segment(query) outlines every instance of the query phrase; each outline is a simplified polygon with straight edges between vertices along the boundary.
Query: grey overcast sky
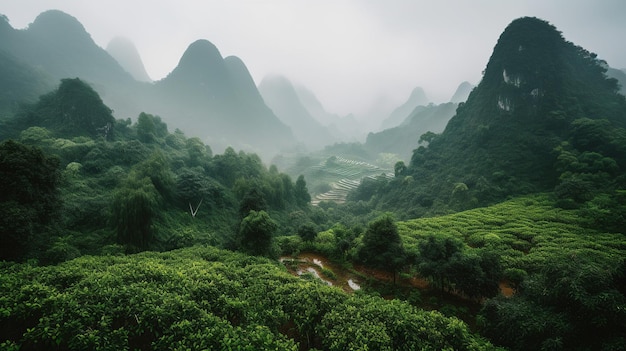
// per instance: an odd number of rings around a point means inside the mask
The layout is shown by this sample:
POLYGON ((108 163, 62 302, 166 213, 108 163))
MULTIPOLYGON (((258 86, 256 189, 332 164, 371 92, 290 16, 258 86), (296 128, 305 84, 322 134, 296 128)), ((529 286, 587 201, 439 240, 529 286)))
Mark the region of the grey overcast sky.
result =
POLYGON ((262 0, 246 1, 224 0, 104 0, 98 1, 76 0, 0 0, 0 14, 6 15, 14 28, 26 28, 40 12, 50 9, 61 10, 77 18, 98 45, 104 48, 114 36, 124 36, 134 42, 152 79, 158 80, 166 76, 175 66, 188 45, 198 39, 207 39, 216 45, 223 56, 235 55, 244 60, 257 85, 266 74, 281 74, 313 91, 329 111, 341 114, 363 112, 378 98, 385 97, 397 103, 403 102, 415 86, 423 87, 430 99, 436 103, 448 101, 461 81, 478 83, 499 35, 512 20, 524 16, 534 16, 549 21, 561 31, 566 39, 595 53, 615 68, 626 68, 626 0, 431 0, 262 0))

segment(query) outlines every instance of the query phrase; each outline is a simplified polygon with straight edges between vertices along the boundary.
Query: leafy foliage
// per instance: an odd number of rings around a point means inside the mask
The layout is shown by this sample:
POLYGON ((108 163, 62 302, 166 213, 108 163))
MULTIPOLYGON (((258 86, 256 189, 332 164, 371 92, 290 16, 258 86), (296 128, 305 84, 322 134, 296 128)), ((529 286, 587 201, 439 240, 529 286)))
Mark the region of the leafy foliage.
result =
POLYGON ((153 223, 155 218, 158 214, 158 206, 159 200, 157 191, 148 178, 144 178, 136 180, 132 179, 126 187, 118 191, 114 197, 112 208, 113 218, 113 222, 117 231, 117 239, 119 243, 129 245, 135 249, 147 249, 153 238, 153 223))
POLYGON ((33 125, 48 128, 60 137, 77 136, 88 136, 92 137, 101 136, 107 138, 111 136, 110 131, 115 121, 111 110, 102 101, 99 95, 87 84, 76 77, 75 79, 62 79, 58 89, 40 97, 39 101, 30 108, 18 114, 18 118, 9 123, 8 127, 16 132, 22 129, 33 125))
POLYGON ((10 140, 0 144, 0 206, 2 210, 2 218, 0 222, 0 259, 21 260, 33 244, 38 245, 32 242, 37 231, 45 231, 44 226, 50 224, 58 215, 61 204, 58 189, 60 181, 59 167, 59 161, 56 157, 45 155, 41 149, 27 146, 15 141, 10 140))
MULTIPOLYGON (((0 263, 0 348, 17 349, 421 349, 493 349, 486 341, 471 334, 464 322, 433 312, 425 312, 399 300, 385 301, 362 292, 349 296, 337 289, 289 276, 276 262, 207 247, 123 256, 124 251, 168 250, 200 244, 236 248, 250 255, 276 257, 278 252, 316 251, 346 266, 360 262, 411 278, 424 277, 444 295, 463 297, 462 303, 483 303, 476 327, 495 342, 513 349, 624 349, 625 264, 624 258, 626 218, 626 127, 624 98, 616 94, 616 82, 605 77, 605 63, 583 49, 565 41, 555 27, 534 17, 515 20, 500 37, 480 84, 456 112, 443 133, 406 136, 419 144, 408 165, 390 153, 373 156, 360 144, 338 144, 306 156, 299 154, 289 176, 263 164, 259 156, 229 148, 217 155, 198 138, 188 138, 179 130, 170 133, 160 117, 142 112, 135 120, 116 120, 91 87, 79 79, 62 79, 60 86, 0 125, 0 138, 14 137, 0 145, 0 259, 29 260, 29 265, 0 263), (496 296, 507 283, 514 289, 513 297, 496 296), (390 208, 404 221, 398 223, 382 212, 390 208), (384 169, 368 163, 377 156, 384 169), (36 263, 59 265, 35 268, 36 263), (318 195, 312 202, 309 187, 318 195), (440 217, 406 220, 429 215, 440 217)), ((424 305, 447 314, 461 306, 436 306, 423 298, 424 305)), ((415 303, 422 300, 418 290, 397 294, 415 303)), ((321 273, 334 280, 331 269, 321 273)))
POLYGON ((264 210, 258 211, 251 210, 247 216, 241 221, 239 234, 240 236, 240 246, 243 250, 245 252, 252 255, 262 255, 271 256, 273 235, 277 228, 277 225, 264 210))
POLYGON ((590 223, 579 213, 583 210, 554 208, 554 201, 544 194, 515 199, 492 206, 440 217, 398 222, 398 229, 409 254, 417 251, 418 269, 421 275, 431 277, 436 285, 459 291, 470 297, 493 296, 495 286, 504 278, 510 280, 516 292, 513 297, 498 296, 486 302, 479 317, 485 335, 495 342, 513 349, 596 349, 618 347, 624 343, 622 310, 626 298, 620 280, 623 275, 623 252, 626 239, 621 233, 605 233, 589 227, 590 223))
POLYGON ((147 252, 128 256, 85 256, 56 266, 2 265, 0 279, 3 293, 0 302, 0 343, 5 347, 26 348, 56 348, 72 350, 149 349, 227 349, 250 350, 344 349, 345 344, 359 347, 379 345, 383 349, 409 350, 418 347, 429 349, 489 350, 496 349, 483 339, 471 333, 463 322, 434 312, 425 312, 398 301, 386 301, 380 298, 350 296, 337 289, 308 282, 289 275, 274 261, 216 249, 196 247, 164 253, 147 252))
MULTIPOLYGON (((16 220, 6 222, 6 227, 21 236, 39 231, 44 237, 35 239, 37 248, 23 246, 22 257, 28 251, 43 262, 58 262, 61 257, 74 257, 76 252, 96 254, 109 245, 123 244, 131 252, 148 249, 163 250, 201 243, 232 247, 238 234, 239 221, 252 209, 268 211, 278 221, 277 232, 281 234, 294 234, 300 224, 309 221, 306 182, 301 178, 296 202, 296 183, 275 168, 268 170, 257 155, 226 149, 224 155, 216 155, 197 138, 188 138, 178 130, 170 133, 160 117, 146 113, 140 113, 135 124, 130 119, 112 121, 111 111, 88 85, 78 79, 62 80, 58 89, 42 97, 36 104, 26 107, 12 119, 7 120, 3 135, 15 135, 21 143, 39 146, 44 153, 58 155, 62 178, 58 187, 63 206, 57 206, 65 233, 45 239, 44 230, 31 228, 31 216, 46 214, 36 208, 11 210, 16 220), (303 210, 303 221, 298 224, 290 221, 288 213, 303 210), (54 257, 53 252, 61 248, 67 253, 54 257), (240 219, 236 217, 237 210, 242 210, 240 219), (251 193, 256 202, 250 204, 251 193)), ((41 193, 35 207, 47 202, 41 193)), ((6 174, 7 178, 16 181, 21 178, 6 174)), ((39 175, 48 172, 42 169, 39 175)))
POLYGON ((541 272, 526 280, 522 287, 521 292, 509 301, 505 301, 501 298, 490 301, 483 308, 482 315, 485 320, 485 333, 493 340, 514 350, 535 349, 589 349, 620 348, 626 345, 624 333, 626 314, 623 307, 626 303, 626 297, 616 289, 614 281, 619 275, 616 271, 607 269, 595 261, 595 257, 589 255, 572 253, 571 255, 555 255, 549 258, 541 272))
POLYGON ((390 215, 385 215, 370 223, 363 237, 361 246, 358 255, 360 261, 373 267, 385 269, 394 272, 394 280, 395 278, 395 272, 399 270, 405 263, 406 258, 404 248, 395 223, 390 215))
POLYGON ((319 328, 320 332, 326 336, 322 342, 327 350, 345 350, 352 349, 365 350, 369 349, 384 350, 414 350, 418 349, 435 350, 449 349, 460 350, 478 350, 491 349, 489 345, 480 340, 468 340, 469 333, 462 322, 454 318, 447 318, 436 312, 421 312, 406 303, 394 300, 381 304, 377 298, 361 298, 352 298, 329 313, 325 315, 319 328), (433 329, 438 332, 432 334, 433 329))

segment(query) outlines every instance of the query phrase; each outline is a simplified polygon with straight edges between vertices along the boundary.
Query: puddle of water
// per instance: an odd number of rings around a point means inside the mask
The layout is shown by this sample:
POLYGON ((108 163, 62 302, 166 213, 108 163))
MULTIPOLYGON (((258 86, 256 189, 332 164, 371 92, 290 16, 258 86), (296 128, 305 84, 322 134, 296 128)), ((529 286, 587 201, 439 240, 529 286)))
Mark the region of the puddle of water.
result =
MULTIPOLYGON (((320 280, 330 286, 334 285, 332 283, 332 282, 326 280, 321 277, 316 269, 311 267, 307 267, 306 270, 307 272, 312 274, 315 278, 320 280)), ((303 270, 302 270, 298 270, 297 273, 299 276, 305 273, 304 272, 303 270)))
POLYGON ((334 265, 321 255, 312 253, 299 254, 296 258, 286 256, 278 259, 293 273, 299 276, 307 272, 312 274, 317 279, 319 279, 330 286, 336 286, 349 293, 361 289, 360 285, 357 282, 357 278, 351 273, 347 271, 347 269, 334 265), (332 281, 321 275, 323 268, 333 272, 336 277, 332 281))

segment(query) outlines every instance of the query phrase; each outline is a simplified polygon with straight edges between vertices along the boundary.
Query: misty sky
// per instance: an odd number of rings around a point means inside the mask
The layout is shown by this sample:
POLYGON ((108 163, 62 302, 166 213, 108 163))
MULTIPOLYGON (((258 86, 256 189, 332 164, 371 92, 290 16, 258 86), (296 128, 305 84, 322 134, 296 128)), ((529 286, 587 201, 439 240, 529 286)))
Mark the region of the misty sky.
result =
POLYGON ((566 39, 595 53, 615 68, 626 68, 626 0, 534 0, 530 1, 464 0, 421 1, 417 0, 269 0, 265 1, 201 0, 156 1, 152 0, 0 0, 0 14, 5 14, 14 28, 25 28, 40 13, 48 9, 59 9, 77 18, 98 45, 104 48, 114 36, 124 36, 135 42, 151 79, 160 80, 173 69, 189 44, 198 39, 207 39, 216 45, 224 57, 231 55, 239 56, 246 64, 257 84, 268 74, 281 74, 313 91, 330 112, 342 114, 363 112, 382 96, 397 104, 406 100, 414 87, 422 86, 431 100, 437 103, 448 101, 462 80, 477 84, 500 34, 513 19, 524 16, 534 16, 549 21, 561 31, 566 39))

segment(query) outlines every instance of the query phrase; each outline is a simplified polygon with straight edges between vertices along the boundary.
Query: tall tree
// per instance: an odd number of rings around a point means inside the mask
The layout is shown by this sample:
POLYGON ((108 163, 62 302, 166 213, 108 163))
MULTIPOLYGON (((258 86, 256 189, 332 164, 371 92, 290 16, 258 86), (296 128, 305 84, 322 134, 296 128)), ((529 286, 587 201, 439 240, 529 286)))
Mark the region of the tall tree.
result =
POLYGON ((140 141, 147 143, 151 143, 155 141, 156 137, 156 129, 153 116, 142 112, 138 117, 136 126, 137 130, 137 135, 140 141))
POLYGON ((239 211, 242 218, 244 218, 252 211, 262 211, 267 210, 268 206, 266 201, 261 191, 259 191, 255 186, 246 193, 240 203, 239 211))
POLYGON ((113 223, 117 231, 117 238, 119 243, 127 245, 130 251, 142 250, 147 248, 153 238, 153 229, 152 224, 158 213, 158 205, 159 195, 150 178, 146 177, 138 180, 134 179, 130 180, 126 187, 120 190, 115 194, 112 208, 113 216, 113 223))
POLYGON ((460 240, 450 236, 442 236, 430 235, 426 240, 419 245, 419 270, 422 275, 429 278, 435 286, 440 287, 441 291, 447 286, 446 279, 448 279, 453 267, 455 266, 456 261, 460 260, 464 243, 460 240))
POLYGON ((396 226, 391 215, 387 214, 382 216, 370 223, 363 237, 363 245, 360 250, 358 256, 361 261, 367 265, 377 268, 384 269, 392 272, 395 283, 396 272, 405 264, 406 253, 396 226))
POLYGON ((14 141, 10 140, 0 144, 0 213, 2 213, 0 221, 0 259, 19 260, 23 258, 35 233, 43 231, 43 226, 54 220, 58 214, 61 204, 57 189, 60 177, 58 169, 59 162, 58 158, 45 155, 41 149, 24 145, 14 141))
POLYGON ((272 256, 272 240, 274 232, 277 230, 278 226, 271 218, 267 212, 263 211, 258 211, 251 210, 247 216, 241 222, 239 231, 240 237, 240 248, 245 252, 252 255, 272 256))
POLYGON ((294 195, 298 206, 303 207, 310 203, 311 199, 305 180, 303 175, 300 175, 297 179, 295 184, 294 195))
POLYGON ((494 253, 475 249, 464 250, 464 252, 450 261, 448 267, 447 277, 456 290, 463 293, 471 298, 493 297, 500 291, 499 286, 499 282, 502 276, 502 268, 498 257, 494 253))

